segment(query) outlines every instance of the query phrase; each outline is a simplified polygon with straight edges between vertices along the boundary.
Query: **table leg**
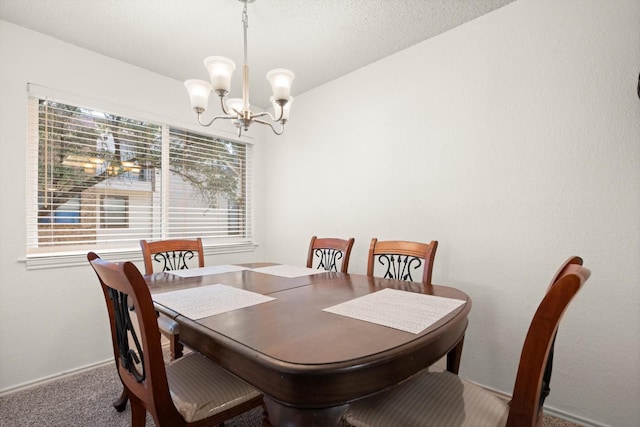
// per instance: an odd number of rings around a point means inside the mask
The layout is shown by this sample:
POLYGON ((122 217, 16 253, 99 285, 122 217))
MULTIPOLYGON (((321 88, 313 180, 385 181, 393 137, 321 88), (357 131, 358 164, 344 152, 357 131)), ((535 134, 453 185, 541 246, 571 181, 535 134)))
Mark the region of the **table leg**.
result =
POLYGON ((464 341, 464 334, 454 348, 447 353, 447 371, 448 371, 457 375, 459 371, 461 357, 464 341))
POLYGON ((348 404, 333 407, 316 409, 296 408, 282 405, 265 395, 264 400, 268 410, 270 424, 274 427, 295 427, 299 426, 310 427, 318 427, 337 426, 342 414, 346 411, 348 404))

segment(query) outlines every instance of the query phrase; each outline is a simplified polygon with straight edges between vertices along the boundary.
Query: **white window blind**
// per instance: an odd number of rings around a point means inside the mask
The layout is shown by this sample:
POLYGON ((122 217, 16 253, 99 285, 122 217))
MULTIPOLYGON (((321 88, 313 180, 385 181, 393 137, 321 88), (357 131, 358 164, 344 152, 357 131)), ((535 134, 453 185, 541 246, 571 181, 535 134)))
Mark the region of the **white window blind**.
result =
POLYGON ((250 183, 250 145, 199 134, 162 124, 39 97, 29 98, 27 220, 27 255, 139 247, 139 239, 156 240, 160 239, 202 237, 205 244, 250 242, 252 238, 250 183))
POLYGON ((245 238, 250 235, 251 225, 249 221, 251 217, 247 200, 250 200, 248 175, 249 168, 247 151, 251 146, 218 138, 213 138, 182 129, 170 128, 169 136, 170 142, 169 150, 170 186, 168 201, 168 224, 167 235, 171 238, 179 236, 200 237, 211 239, 237 240, 245 238))

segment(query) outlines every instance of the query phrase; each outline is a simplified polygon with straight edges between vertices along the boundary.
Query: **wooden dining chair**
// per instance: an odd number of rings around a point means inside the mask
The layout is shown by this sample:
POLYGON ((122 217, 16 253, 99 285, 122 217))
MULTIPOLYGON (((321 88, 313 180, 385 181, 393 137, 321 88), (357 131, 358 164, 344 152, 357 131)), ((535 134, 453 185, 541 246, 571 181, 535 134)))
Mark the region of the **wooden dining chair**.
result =
POLYGON ((573 257, 563 264, 546 293, 534 315, 524 342, 512 397, 510 402, 500 398, 495 393, 463 379, 449 372, 421 372, 402 384, 389 390, 352 403, 344 416, 347 422, 355 427, 400 425, 405 426, 471 427, 479 426, 488 427, 542 427, 543 403, 549 392, 553 355, 553 349, 559 323, 566 308, 590 275, 590 271, 582 266, 582 259, 573 257))
POLYGON ((307 268, 313 268, 314 260, 317 260, 317 269, 323 269, 327 271, 338 271, 337 265, 341 260, 340 272, 347 274, 350 256, 350 253, 354 243, 354 237, 347 240, 336 238, 319 238, 313 236, 310 243, 307 260, 307 268))
POLYGON ((269 426, 262 394, 251 386, 199 353, 193 352, 168 365, 164 363, 156 314, 150 292, 144 279, 135 265, 131 262, 115 263, 102 260, 92 251, 87 257, 98 277, 104 296, 110 321, 112 340, 118 373, 131 404, 131 423, 133 427, 144 426, 147 412, 151 414, 157 426, 195 426, 216 425, 256 407, 262 406, 264 413, 264 424, 269 426), (132 313, 137 321, 137 328, 133 327, 132 313))
MULTIPOLYGON (((123 386, 123 389, 119 398, 112 403, 112 406, 119 412, 123 412, 126 408, 128 400, 128 395, 126 387, 123 386)), ((112 330, 112 345, 114 353, 114 358, 117 368, 119 356, 117 349, 117 336, 113 334, 112 330)), ((87 256, 89 262, 99 258, 97 254, 90 252, 87 256)), ((120 373, 118 369, 118 376, 120 376, 120 373)), ((121 382, 123 383, 121 377, 121 382)))
POLYGON ((393 279, 409 281, 414 281, 414 274, 418 275, 422 268, 422 274, 421 281, 426 286, 431 285, 433 265, 438 242, 433 240, 429 244, 406 241, 378 241, 375 237, 371 241, 368 258, 367 276, 375 276, 376 265, 380 265, 384 272, 382 277, 393 279))
MULTIPOLYGON (((158 271, 165 271, 187 269, 189 268, 189 261, 194 259, 197 256, 198 267, 204 267, 204 253, 201 238, 195 239, 182 239, 162 240, 151 242, 144 240, 140 240, 145 268, 145 274, 154 274, 154 264, 162 268, 158 271)), ((161 315, 158 318, 159 327, 162 334, 168 339, 170 348, 170 359, 174 360, 182 356, 184 348, 183 344, 179 341, 179 324, 172 319, 161 315)))
POLYGON ((161 240, 150 242, 146 240, 140 240, 141 247, 145 266, 145 274, 150 274, 154 273, 154 264, 163 267, 157 271, 164 271, 188 269, 190 264, 189 261, 193 259, 197 256, 198 267, 204 267, 204 253, 201 237, 194 239, 179 239, 161 240))

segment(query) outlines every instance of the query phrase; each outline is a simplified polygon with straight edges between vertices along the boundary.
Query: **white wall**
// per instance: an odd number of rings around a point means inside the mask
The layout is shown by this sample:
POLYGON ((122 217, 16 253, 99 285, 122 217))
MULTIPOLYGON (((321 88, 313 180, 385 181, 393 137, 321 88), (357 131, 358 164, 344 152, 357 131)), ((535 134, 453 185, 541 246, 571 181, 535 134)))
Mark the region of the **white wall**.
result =
POLYGON ((558 265, 571 255, 582 256, 593 275, 569 309, 560 328, 548 406, 582 421, 617 426, 636 426, 640 417, 640 204, 640 101, 636 92, 640 61, 640 3, 636 0, 522 0, 297 97, 285 135, 268 141, 266 154, 268 205, 266 233, 267 253, 276 262, 303 263, 310 235, 356 237, 349 270, 364 274, 370 238, 439 241, 434 270, 434 282, 459 287, 471 296, 473 304, 460 373, 477 382, 510 393, 528 323, 558 265))
MULTIPOLYGON (((89 98, 86 105, 93 106, 93 101, 140 112, 141 118, 154 118, 185 127, 198 127, 182 83, 53 39, 0 20, 0 192, 3 206, 0 215, 0 392, 35 381, 113 358, 104 301, 95 274, 87 263, 75 267, 28 271, 24 263, 26 240, 25 207, 27 104, 27 81, 71 95, 89 98)), ((252 131, 255 140, 255 226, 258 244, 263 240, 264 171, 262 167, 263 145, 259 133, 252 131)), ((259 246, 255 252, 209 256, 206 263, 248 262, 265 258, 259 246)), ((234 139, 236 134, 219 131, 217 135, 234 139)), ((138 251, 130 257, 141 258, 138 251)))

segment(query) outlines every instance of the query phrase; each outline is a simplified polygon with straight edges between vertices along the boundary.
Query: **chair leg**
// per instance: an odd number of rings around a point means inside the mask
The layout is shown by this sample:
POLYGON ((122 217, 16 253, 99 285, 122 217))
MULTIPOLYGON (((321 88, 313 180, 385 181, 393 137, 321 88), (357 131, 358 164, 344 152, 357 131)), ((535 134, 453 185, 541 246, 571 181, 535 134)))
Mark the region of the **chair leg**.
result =
POLYGON ((128 397, 127 389, 124 386, 121 395, 117 400, 112 403, 113 407, 119 412, 123 412, 126 408, 128 397))
POLYGON ((139 400, 135 399, 130 399, 131 413, 131 427, 144 427, 146 423, 146 410, 143 404, 139 400))
POLYGON ((169 337, 170 345, 170 357, 172 361, 177 359, 183 356, 183 344, 179 342, 179 336, 177 335, 173 335, 169 337))

